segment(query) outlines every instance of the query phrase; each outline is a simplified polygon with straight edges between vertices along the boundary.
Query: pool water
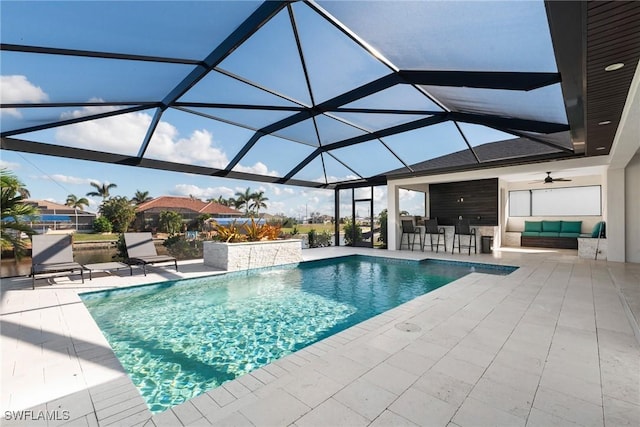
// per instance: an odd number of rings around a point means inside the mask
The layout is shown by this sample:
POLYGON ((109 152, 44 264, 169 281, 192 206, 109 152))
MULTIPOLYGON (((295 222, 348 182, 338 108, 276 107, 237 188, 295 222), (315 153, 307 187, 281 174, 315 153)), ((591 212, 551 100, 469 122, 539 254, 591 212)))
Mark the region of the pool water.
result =
POLYGON ((353 256, 302 263, 294 267, 264 269, 115 290, 89 293, 80 296, 153 413, 161 412, 246 373, 457 279, 473 271, 495 274, 509 274, 514 268, 465 263, 434 261, 400 261, 374 257, 353 256))

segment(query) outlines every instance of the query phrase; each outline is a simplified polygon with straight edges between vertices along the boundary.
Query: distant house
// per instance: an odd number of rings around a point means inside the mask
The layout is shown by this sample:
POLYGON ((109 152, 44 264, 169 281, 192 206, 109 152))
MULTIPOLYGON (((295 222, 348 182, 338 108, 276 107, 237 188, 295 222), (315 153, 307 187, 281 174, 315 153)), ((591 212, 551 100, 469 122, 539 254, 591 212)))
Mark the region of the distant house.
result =
POLYGON ((183 218, 185 223, 188 224, 194 221, 203 214, 207 214, 214 218, 235 218, 242 217, 243 213, 235 209, 213 202, 207 202, 197 199, 188 197, 166 196, 162 196, 141 204, 136 207, 136 219, 134 225, 136 229, 152 230, 158 226, 160 213, 164 211, 172 211, 180 214, 183 218))
POLYGON ((44 233, 50 230, 58 230, 93 231, 93 223, 96 217, 96 213, 87 212, 64 205, 44 200, 33 200, 29 199, 24 202, 35 207, 38 211, 38 218, 29 224, 37 233, 44 233))

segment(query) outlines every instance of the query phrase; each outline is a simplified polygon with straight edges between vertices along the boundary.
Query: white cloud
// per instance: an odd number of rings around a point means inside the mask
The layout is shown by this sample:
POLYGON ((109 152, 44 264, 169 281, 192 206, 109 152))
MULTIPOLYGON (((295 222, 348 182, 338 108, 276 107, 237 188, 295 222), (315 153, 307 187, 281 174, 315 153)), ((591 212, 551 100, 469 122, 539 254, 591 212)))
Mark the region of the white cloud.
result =
POLYGON ((233 197, 235 193, 233 189, 226 187, 209 187, 203 188, 195 185, 187 184, 176 184, 171 194, 182 196, 193 196, 200 199, 205 200, 212 198, 217 198, 221 196, 225 198, 233 197))
MULTIPOLYGON (((123 154, 134 155, 138 153, 152 120, 151 115, 145 112, 137 112, 113 116, 95 120, 90 120, 59 128, 56 133, 56 139, 63 145, 78 147, 123 154)), ((181 137, 177 128, 173 125, 165 121, 160 121, 156 129, 145 154, 146 157, 180 163, 186 163, 218 168, 225 168, 229 161, 223 150, 215 146, 212 133, 203 129, 196 129, 186 137, 181 137)), ((67 112, 62 115, 63 119, 75 118, 117 110, 113 107, 84 107, 81 109, 67 112)), ((96 102, 101 100, 91 99, 96 102)))
POLYGON ((4 168, 10 170, 16 170, 20 168, 20 164, 6 161, 0 159, 0 168, 4 168))
MULTIPOLYGON (((0 94, 2 103, 31 103, 47 101, 49 96, 39 87, 28 81, 27 76, 21 75, 2 75, 0 78, 0 94)), ((4 108, 0 110, 0 115, 4 114, 20 118, 23 116, 18 109, 8 109, 4 108)))
MULTIPOLYGON (((151 116, 145 113, 130 113, 96 120, 90 120, 58 128, 56 132, 56 140, 63 145, 124 154, 137 154, 151 120, 151 116)), ((116 110, 112 107, 83 107, 85 108, 64 113, 60 117, 64 119, 77 118, 93 114, 101 113, 116 110)))
POLYGON ((60 174, 55 174, 48 176, 44 175, 37 178, 47 180, 53 179, 51 180, 61 183, 69 184, 86 185, 95 180, 88 178, 82 178, 71 176, 64 175, 60 174))
POLYGON ((235 171, 256 174, 266 176, 280 176, 277 171, 270 171, 264 163, 260 162, 256 162, 253 166, 245 166, 238 164, 232 169, 235 171))

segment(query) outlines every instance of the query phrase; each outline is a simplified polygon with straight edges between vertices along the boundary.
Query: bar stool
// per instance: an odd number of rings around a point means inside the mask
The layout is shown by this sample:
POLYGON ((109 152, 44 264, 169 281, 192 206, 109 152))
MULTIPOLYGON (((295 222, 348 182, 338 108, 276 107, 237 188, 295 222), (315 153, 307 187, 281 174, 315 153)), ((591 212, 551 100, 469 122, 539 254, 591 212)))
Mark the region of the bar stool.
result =
POLYGON ((470 227, 470 221, 467 219, 461 219, 456 222, 452 247, 452 254, 454 253, 455 247, 456 235, 458 238, 458 244, 459 254, 461 251, 461 247, 468 248, 470 256, 472 244, 471 246, 472 240, 473 240, 474 253, 477 253, 477 247, 476 230, 470 227), (461 242, 461 236, 469 236, 469 244, 464 246, 461 242))
POLYGON ((444 245, 444 251, 447 252, 446 245, 446 236, 444 227, 439 227, 438 224, 437 218, 433 218, 435 219, 424 220, 425 230, 425 239, 424 244, 426 247, 426 234, 430 234, 430 241, 431 251, 433 251, 434 245, 433 239, 433 235, 437 235, 436 249, 436 253, 438 253, 439 247, 440 245, 444 245), (440 236, 444 237, 443 238, 443 242, 440 243, 440 236))
POLYGON ((401 220, 402 228, 401 240, 400 249, 402 249, 403 242, 405 234, 407 237, 407 247, 411 246, 410 247, 413 252, 414 249, 416 233, 418 235, 420 242, 420 246, 422 249, 422 235, 420 229, 415 227, 412 220, 401 220), (410 244, 410 237, 413 236, 413 238, 410 244))

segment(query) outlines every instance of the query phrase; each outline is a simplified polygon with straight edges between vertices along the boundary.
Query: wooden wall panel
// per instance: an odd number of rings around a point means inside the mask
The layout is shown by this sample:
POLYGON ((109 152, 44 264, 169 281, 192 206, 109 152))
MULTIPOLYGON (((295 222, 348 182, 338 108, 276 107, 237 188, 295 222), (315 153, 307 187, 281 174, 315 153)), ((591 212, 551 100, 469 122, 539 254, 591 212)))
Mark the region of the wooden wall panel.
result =
POLYGON ((430 203, 429 218, 438 218, 439 223, 445 225, 453 225, 460 216, 470 219, 471 224, 477 225, 498 226, 498 178, 480 180, 435 184, 429 185, 429 197, 430 203))

